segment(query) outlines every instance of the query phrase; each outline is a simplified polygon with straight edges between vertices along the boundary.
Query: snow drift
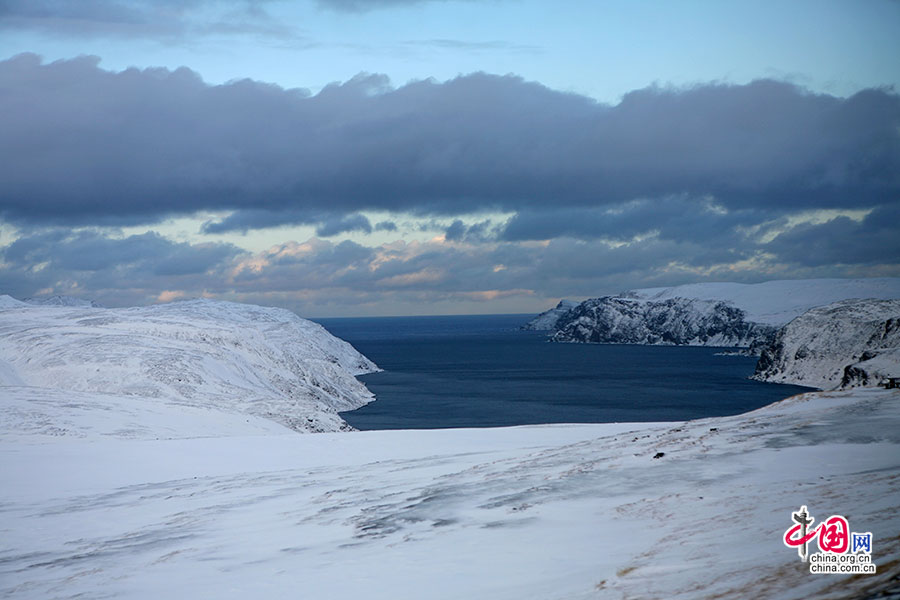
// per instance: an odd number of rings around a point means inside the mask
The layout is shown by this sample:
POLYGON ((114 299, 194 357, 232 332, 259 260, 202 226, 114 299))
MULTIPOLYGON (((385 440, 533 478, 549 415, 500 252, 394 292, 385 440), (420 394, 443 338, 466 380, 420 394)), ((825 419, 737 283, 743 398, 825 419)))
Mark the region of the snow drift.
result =
POLYGON ((372 399, 372 395, 354 376, 378 370, 376 366, 345 342, 334 337, 320 326, 285 310, 210 300, 196 300, 137 308, 111 309, 60 304, 33 306, 5 297, 0 300, 0 385, 36 386, 55 390, 102 393, 118 397, 133 397, 184 406, 222 409, 233 414, 247 414, 270 419, 298 431, 319 432, 350 428, 336 413, 360 407, 372 399))

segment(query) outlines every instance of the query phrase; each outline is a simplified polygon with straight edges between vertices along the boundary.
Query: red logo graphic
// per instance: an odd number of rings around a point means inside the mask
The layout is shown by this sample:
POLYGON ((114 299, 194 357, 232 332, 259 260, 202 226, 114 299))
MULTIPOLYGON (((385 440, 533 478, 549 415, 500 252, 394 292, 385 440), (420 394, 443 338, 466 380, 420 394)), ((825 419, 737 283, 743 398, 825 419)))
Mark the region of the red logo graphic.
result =
MULTIPOLYGON (((811 531, 805 532, 806 528, 814 519, 806 514, 805 507, 802 507, 801 511, 793 514, 802 516, 794 519, 798 524, 785 531, 784 542, 789 547, 805 546, 808 542, 818 536, 818 544, 821 551, 826 552, 842 553, 846 552, 849 546, 849 523, 844 517, 836 515, 829 518, 811 531), (795 537, 799 531, 799 536, 795 537)), ((806 553, 802 552, 801 557, 806 553)))
POLYGON ((795 525, 786 530, 783 537, 784 544, 790 548, 796 548, 802 561, 810 563, 809 570, 814 573, 875 574, 877 567, 872 562, 872 532, 850 532, 848 519, 840 515, 833 515, 815 527, 811 527, 814 520, 805 506, 801 506, 799 511, 791 513, 795 525), (811 556, 808 552, 808 543, 816 538, 820 552, 811 556))

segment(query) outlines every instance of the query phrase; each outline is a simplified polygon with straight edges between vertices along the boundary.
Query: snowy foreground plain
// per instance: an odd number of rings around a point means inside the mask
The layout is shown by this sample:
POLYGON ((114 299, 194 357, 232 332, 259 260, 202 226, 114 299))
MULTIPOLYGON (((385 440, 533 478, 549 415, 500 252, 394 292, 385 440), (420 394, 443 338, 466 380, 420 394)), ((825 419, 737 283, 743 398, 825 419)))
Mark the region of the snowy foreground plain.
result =
MULTIPOLYGON (((744 415, 677 423, 530 426, 498 429, 321 433, 304 436, 259 414, 245 413, 253 394, 234 405, 219 401, 204 407, 188 388, 189 401, 179 401, 178 387, 143 396, 128 388, 113 392, 65 389, 5 355, 0 363, 0 478, 0 595, 12 598, 463 598, 508 599, 661 598, 878 598, 886 590, 900 593, 900 391, 868 389, 803 394, 744 415), (802 504, 820 521, 835 513, 848 517, 852 531, 872 531, 876 576, 813 575, 781 538, 802 504)), ((117 363, 118 377, 147 383, 140 359, 117 363)), ((0 314, 8 331, 19 331, 27 309, 16 305, 0 314)), ((216 366, 208 371, 228 380, 247 380, 216 366)), ((348 373, 361 365, 353 356, 348 373)))

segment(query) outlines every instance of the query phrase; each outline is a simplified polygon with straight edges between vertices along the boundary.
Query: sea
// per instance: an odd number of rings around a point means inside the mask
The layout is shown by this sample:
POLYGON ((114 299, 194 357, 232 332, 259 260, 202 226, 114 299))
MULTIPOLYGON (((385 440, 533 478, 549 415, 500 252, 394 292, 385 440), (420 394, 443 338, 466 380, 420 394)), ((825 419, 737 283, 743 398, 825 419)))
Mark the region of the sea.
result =
POLYGON ((547 341, 547 333, 519 329, 534 315, 481 315, 463 316, 393 317, 314 319, 335 335, 347 341, 385 371, 358 377, 375 394, 376 400, 357 410, 340 413, 348 423, 360 430, 489 427, 535 424, 675 421, 744 413, 811 388, 751 381, 756 358, 723 354, 723 348, 556 343, 547 341))

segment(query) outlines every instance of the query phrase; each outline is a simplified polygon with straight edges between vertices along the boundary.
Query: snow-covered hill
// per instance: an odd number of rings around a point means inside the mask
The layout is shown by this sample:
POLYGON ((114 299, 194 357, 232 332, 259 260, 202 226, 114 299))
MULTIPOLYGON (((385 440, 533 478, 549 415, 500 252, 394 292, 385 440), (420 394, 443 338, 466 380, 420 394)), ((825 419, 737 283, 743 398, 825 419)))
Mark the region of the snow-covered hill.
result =
POLYGON ((176 405, 147 406, 151 418, 137 440, 103 436, 115 411, 133 409, 122 398, 93 403, 89 393, 75 393, 71 407, 63 396, 28 387, 16 400, 16 418, 0 418, 0 596, 14 600, 97 598, 258 598, 550 600, 625 599, 695 600, 728 598, 805 599, 878 598, 895 584, 900 550, 896 481, 900 478, 900 392, 874 389, 805 394, 744 415, 679 423, 534 426, 498 429, 332 433, 303 436, 232 421, 212 426, 199 410, 188 416, 176 405), (876 575, 815 575, 781 539, 802 504, 820 521, 833 514, 846 515, 853 531, 872 531, 876 575), (43 427, 26 428, 32 405, 39 420, 52 419, 70 428, 90 427, 90 442, 43 427), (177 433, 172 440, 145 436, 153 430, 177 433), (190 427, 206 437, 183 436, 190 427))
POLYGON ((37 297, 25 298, 24 302, 30 304, 46 306, 79 307, 84 307, 103 308, 103 306, 91 300, 64 295, 56 295, 47 297, 37 297))
POLYGON ((0 300, 0 385, 33 386, 60 391, 104 393, 118 398, 135 397, 167 404, 258 416, 272 420, 299 431, 335 431, 349 427, 336 413, 360 407, 372 399, 371 393, 354 377, 378 368, 345 342, 334 337, 319 325, 300 318, 286 310, 208 300, 196 300, 137 308, 105 309, 86 306, 33 306, 5 297, 0 300))
POLYGON ((578 342, 667 345, 747 346, 775 332, 772 327, 746 322, 744 312, 724 302, 679 298, 674 298, 662 301, 646 301, 634 298, 618 297, 604 297, 583 302, 560 317, 550 340, 561 342, 578 342))
POLYGON ((839 386, 878 385, 885 377, 900 377, 900 300, 847 300, 811 310, 795 319, 778 331, 771 345, 762 352, 754 378, 763 381, 798 384, 825 389, 832 389, 839 386))
POLYGON ((521 328, 525 330, 546 331, 553 330, 555 327, 559 318, 578 305, 579 302, 563 299, 553 308, 543 312, 523 326, 521 328))
POLYGON ((644 344, 678 344, 751 347, 751 352, 757 353, 769 342, 777 328, 810 309, 844 299, 859 298, 900 299, 900 278, 872 278, 868 279, 825 279, 772 281, 758 284, 716 283, 691 284, 673 287, 636 289, 617 295, 591 299, 569 308, 562 303, 531 321, 525 328, 552 330, 551 338, 555 341, 644 344))
POLYGON ((777 280, 754 284, 724 283, 702 283, 663 288, 650 288, 633 290, 625 295, 652 301, 660 301, 675 298, 690 298, 726 302, 743 311, 750 322, 781 326, 812 308, 847 299, 900 299, 900 278, 865 278, 861 279, 831 279, 777 280))
POLYGON ((199 300, 133 309, 33 306, 0 296, 0 596, 11 599, 138 598, 333 598, 337 600, 418 598, 516 600, 767 598, 772 599, 880 597, 895 584, 900 548, 896 485, 900 472, 900 391, 873 389, 804 394, 741 416, 672 423, 534 426, 496 429, 328 433, 300 436, 274 420, 302 430, 340 428, 334 410, 370 399, 352 374, 376 368, 348 345, 285 310, 199 300), (854 531, 872 531, 876 576, 814 575, 781 540, 800 504, 818 516, 846 514, 854 531))

